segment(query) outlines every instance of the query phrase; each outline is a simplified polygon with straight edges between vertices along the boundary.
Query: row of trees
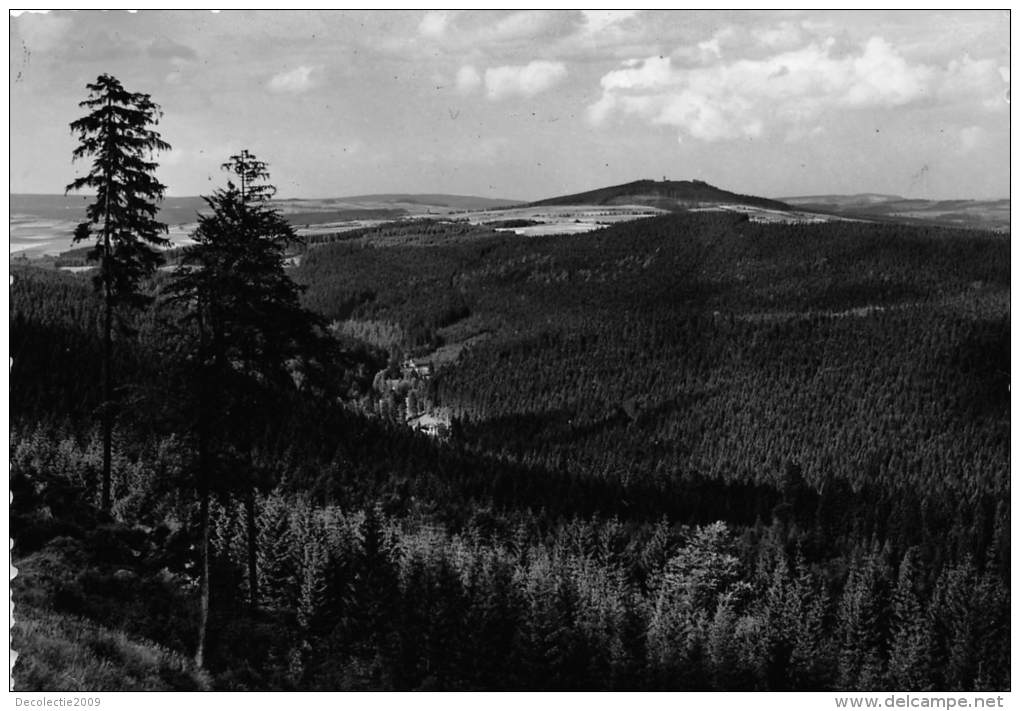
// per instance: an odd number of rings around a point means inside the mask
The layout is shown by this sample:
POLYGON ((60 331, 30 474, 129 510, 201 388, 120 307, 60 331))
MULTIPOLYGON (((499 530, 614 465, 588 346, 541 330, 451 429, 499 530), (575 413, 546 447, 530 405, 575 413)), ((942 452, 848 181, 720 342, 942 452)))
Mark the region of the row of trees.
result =
MULTIPOLYGON (((1000 577, 1008 560, 1008 528, 996 530, 988 552, 971 551, 948 559, 939 545, 914 545, 860 533, 845 541, 833 538, 820 553, 812 526, 802 528, 777 509, 770 523, 680 525, 673 516, 648 521, 599 515, 529 516, 525 510, 494 510, 475 497, 474 516, 467 523, 445 526, 424 512, 388 514, 375 504, 364 509, 317 501, 302 488, 289 485, 255 497, 258 567, 250 570, 247 502, 225 498, 210 506, 214 613, 208 638, 208 665, 220 688, 379 689, 886 689, 913 690, 1002 688, 1008 684, 1008 592, 1000 577), (258 587, 262 608, 253 610, 245 598, 258 587)), ((201 620, 172 604, 186 598, 170 582, 191 578, 203 560, 185 531, 166 526, 174 517, 188 519, 194 504, 167 485, 188 459, 170 439, 142 458, 114 462, 116 508, 121 519, 148 523, 148 529, 93 530, 55 601, 58 611, 89 617, 180 650, 191 644, 201 620)), ((54 474, 84 472, 102 455, 98 436, 84 444, 34 434, 17 437, 12 459, 19 554, 28 570, 33 568, 33 526, 56 526, 37 513, 46 506, 67 526, 72 508, 82 522, 88 508, 76 493, 95 489, 54 474)), ((48 544, 39 561, 71 546, 66 538, 48 544)), ((798 508, 801 494, 790 491, 785 505, 798 508)), ((449 493, 431 497, 435 505, 455 499, 449 493)))
MULTIPOLYGON (((178 314, 180 381, 166 406, 194 453, 192 484, 200 501, 202 567, 201 619, 195 661, 202 666, 209 606, 209 509, 212 496, 236 493, 248 503, 249 560, 253 571, 257 560, 253 496, 258 480, 251 462, 255 435, 271 414, 271 394, 312 383, 318 360, 326 356, 317 318, 299 305, 299 289, 284 272, 284 250, 298 239, 290 226, 268 202, 275 192, 265 163, 244 149, 221 166, 230 174, 227 185, 205 199, 211 211, 198 217, 198 226, 158 304, 178 314), (239 461, 246 463, 248 476, 238 481, 239 461)), ((128 92, 115 77, 104 74, 87 87, 90 95, 79 105, 90 112, 70 125, 79 140, 74 159, 91 158, 88 174, 73 181, 66 190, 94 189, 96 197, 74 235, 75 242, 96 240, 88 258, 99 263, 95 284, 103 300, 102 401, 97 413, 103 432, 101 509, 110 512, 113 427, 118 411, 113 346, 115 338, 128 336, 126 311, 151 306, 154 299, 142 287, 163 261, 160 249, 167 247, 166 227, 155 218, 166 187, 155 178, 155 154, 171 149, 154 128, 162 113, 148 94, 128 92), (123 328, 114 329, 118 315, 123 328)), ((249 604, 258 605, 258 591, 252 586, 249 604)))
MULTIPOLYGON (((759 527, 742 537, 723 522, 693 527, 672 526, 663 520, 635 530, 616 519, 574 519, 560 523, 545 541, 536 541, 524 528, 503 539, 470 527, 456 535, 421 522, 392 520, 375 510, 351 513, 272 495, 259 502, 259 514, 275 535, 262 572, 282 618, 292 615, 291 635, 282 635, 276 657, 289 659, 287 666, 265 664, 280 685, 308 688, 569 689, 709 689, 746 690, 998 688, 1004 684, 1009 599, 991 571, 982 572, 968 560, 936 571, 918 550, 859 545, 842 560, 847 572, 834 580, 819 572, 787 540, 782 523, 759 527)), ((217 533, 224 568, 241 572, 242 510, 217 510, 217 533)))

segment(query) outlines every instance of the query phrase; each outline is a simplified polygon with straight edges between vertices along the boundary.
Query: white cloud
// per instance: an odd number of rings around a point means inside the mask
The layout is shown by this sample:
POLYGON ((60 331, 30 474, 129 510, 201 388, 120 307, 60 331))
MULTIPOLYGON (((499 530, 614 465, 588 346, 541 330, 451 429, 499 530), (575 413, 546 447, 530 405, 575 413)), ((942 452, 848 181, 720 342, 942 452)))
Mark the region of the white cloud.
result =
POLYGON ((966 55, 961 59, 951 61, 942 77, 939 89, 939 97, 947 101, 969 101, 974 98, 978 99, 986 109, 1006 108, 1005 91, 1009 88, 1008 75, 1004 77, 1001 68, 996 61, 989 59, 976 60, 966 55))
POLYGON ((586 29, 593 34, 604 32, 637 15, 638 10, 582 10, 586 23, 586 29))
POLYGON ((703 56, 718 58, 722 57, 722 51, 719 37, 714 37, 711 39, 698 43, 697 48, 703 56))
POLYGON ((498 100, 514 96, 532 96, 552 88, 567 76, 566 66, 561 62, 535 60, 526 65, 509 65, 486 69, 485 82, 489 99, 498 100))
POLYGON ((672 59, 682 64, 705 65, 717 63, 730 52, 730 36, 732 31, 718 31, 709 39, 694 43, 685 43, 673 50, 670 55, 672 59))
POLYGON ((280 73, 272 77, 267 84, 270 91, 284 93, 301 93, 309 90, 317 84, 315 75, 320 68, 311 66, 299 66, 293 70, 280 73))
POLYGON ((547 11, 530 10, 526 11, 517 11, 503 17, 494 23, 490 22, 491 14, 483 11, 480 16, 484 23, 478 29, 477 39, 494 44, 523 41, 529 44, 542 38, 557 35, 571 25, 568 15, 547 11))
MULTIPOLYGON (((788 129, 810 123, 826 111, 898 107, 933 98, 947 91, 956 95, 965 76, 972 91, 978 74, 985 77, 995 69, 975 62, 946 70, 908 61, 891 44, 875 36, 848 52, 831 39, 763 57, 689 68, 674 66, 669 57, 653 56, 642 61, 626 63, 601 77, 602 96, 588 108, 589 119, 598 125, 614 115, 634 116, 650 123, 671 126, 692 137, 707 141, 757 137, 776 124, 788 129)), ((698 52, 702 55, 716 50, 718 45, 709 43, 698 52)))
POLYGON ((867 43, 862 54, 857 57, 850 57, 850 66, 846 66, 846 60, 836 60, 838 66, 848 73, 845 78, 847 92, 844 102, 851 106, 896 106, 903 105, 922 97, 929 92, 935 73, 932 68, 921 65, 911 65, 890 45, 880 38, 871 38, 867 43))
POLYGON ((673 78, 673 73, 671 67, 671 60, 667 57, 650 57, 642 62, 638 61, 625 62, 626 69, 610 72, 600 80, 604 91, 640 89, 653 89, 670 84, 673 78))
POLYGON ((465 65, 458 70, 456 78, 456 85, 459 92, 467 94, 475 90, 481 84, 482 79, 478 71, 473 66, 465 65))
POLYGON ((438 51, 448 54, 485 55, 492 56, 529 48, 537 43, 548 45, 577 29, 583 22, 579 13, 538 10, 505 12, 452 10, 448 11, 430 11, 424 14, 417 25, 414 37, 395 35, 382 38, 375 48, 407 56, 407 52, 424 51, 431 55, 438 51))
POLYGON ((425 13, 419 25, 418 29, 420 34, 427 37, 441 37, 445 32, 449 19, 449 13, 442 11, 430 11, 425 13))
POLYGON ((805 23, 782 22, 774 26, 754 29, 754 38, 760 45, 777 50, 789 50, 804 43, 806 32, 805 23))
POLYGON ((728 24, 718 28, 707 40, 695 41, 689 38, 684 40, 670 53, 673 59, 684 63, 705 65, 718 63, 723 58, 761 59, 777 53, 790 51, 829 36, 828 34, 819 35, 810 31, 807 22, 783 21, 771 24, 766 22, 756 23, 752 21, 739 24, 728 24))

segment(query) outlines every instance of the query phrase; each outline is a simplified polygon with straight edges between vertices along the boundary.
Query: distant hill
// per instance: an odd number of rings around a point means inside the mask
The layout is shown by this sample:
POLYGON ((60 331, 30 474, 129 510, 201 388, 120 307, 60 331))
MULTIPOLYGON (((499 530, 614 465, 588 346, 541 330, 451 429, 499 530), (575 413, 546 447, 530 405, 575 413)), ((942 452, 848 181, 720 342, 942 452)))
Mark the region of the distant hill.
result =
MULTIPOLYGON (((73 233, 76 225, 85 219, 87 206, 95 199, 91 195, 27 194, 9 194, 9 249, 11 253, 22 252, 28 255, 58 254, 71 248, 73 233)), ((159 219, 170 227, 170 240, 178 242, 189 232, 197 221, 197 213, 208 209, 200 197, 172 197, 164 200, 160 206, 159 219)))
MULTIPOLYGON (((356 196, 314 199, 292 198, 277 199, 273 202, 285 213, 300 213, 304 215, 315 212, 333 213, 360 210, 381 210, 413 212, 412 206, 427 208, 445 208, 449 210, 484 210, 522 204, 521 201, 458 195, 434 194, 376 194, 356 196)), ((85 209, 93 198, 89 195, 31 194, 10 194, 10 211, 12 215, 25 215, 40 219, 78 221, 84 218, 85 209)), ((197 196, 167 197, 160 205, 160 219, 170 224, 194 223, 196 214, 208 209, 203 199, 197 196)))
POLYGON ((532 202, 532 206, 571 205, 577 204, 594 205, 645 205, 670 210, 679 210, 716 205, 727 205, 740 204, 775 210, 791 210, 790 206, 780 201, 729 192, 699 180, 683 181, 667 181, 639 180, 634 182, 532 202))
POLYGON ((880 221, 889 221, 1008 231, 1010 224, 1010 199, 986 200, 931 200, 906 198, 895 195, 865 193, 849 195, 816 195, 781 198, 785 202, 803 210, 880 221))
POLYGON ((810 196, 784 197, 779 199, 791 205, 799 206, 812 205, 819 205, 848 207, 859 207, 876 205, 905 199, 898 195, 871 193, 859 193, 846 195, 816 195, 810 196))
POLYGON ((399 204, 417 205, 433 207, 444 207, 455 210, 479 210, 492 209, 523 204, 523 201, 472 196, 441 194, 371 194, 330 199, 319 202, 366 203, 399 204))
MULTIPOLYGON (((19 215, 30 216, 35 219, 52 220, 64 220, 76 223, 84 219, 87 206, 93 201, 94 197, 90 195, 71 194, 67 195, 55 194, 10 194, 10 213, 12 218, 19 215)), ((206 203, 199 197, 168 197, 160 204, 160 219, 171 224, 178 224, 196 222, 195 213, 206 210, 206 203)))
MULTIPOLYGON (((497 209, 522 203, 518 201, 470 196, 438 194, 377 194, 346 197, 311 199, 290 198, 273 200, 273 205, 281 211, 295 229, 300 231, 342 223, 370 223, 418 215, 442 215, 464 211, 497 209)), ((86 208, 94 198, 90 195, 30 194, 10 194, 10 251, 29 255, 58 254, 72 248, 71 239, 75 226, 85 219, 86 208)), ((171 242, 178 243, 185 241, 197 222, 197 215, 209 211, 205 201, 199 196, 167 197, 161 204, 158 219, 169 225, 171 242)))

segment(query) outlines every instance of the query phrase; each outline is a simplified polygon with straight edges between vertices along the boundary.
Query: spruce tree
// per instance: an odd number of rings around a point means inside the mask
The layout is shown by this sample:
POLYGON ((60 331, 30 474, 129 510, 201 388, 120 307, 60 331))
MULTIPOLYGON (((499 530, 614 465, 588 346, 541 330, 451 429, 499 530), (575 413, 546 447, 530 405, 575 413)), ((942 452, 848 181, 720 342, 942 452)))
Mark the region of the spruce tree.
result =
POLYGON ((881 618, 884 605, 882 571, 877 556, 873 553, 854 563, 850 570, 837 611, 837 622, 840 638, 839 665, 839 685, 840 689, 863 690, 873 690, 879 686, 879 680, 882 676, 883 656, 881 649, 885 630, 881 618))
POLYGON ((157 124, 162 112, 148 94, 127 92, 116 78, 104 73, 88 86, 89 96, 78 105, 90 112, 69 125, 80 142, 71 155, 74 160, 93 158, 88 173, 69 184, 64 191, 95 190, 95 200, 86 210, 87 220, 76 227, 73 242, 96 241, 87 258, 99 262, 99 272, 94 282, 103 299, 102 404, 100 414, 103 436, 103 466, 101 484, 101 506, 105 512, 111 508, 112 433, 114 420, 113 349, 113 323, 115 310, 122 305, 141 306, 149 301, 140 293, 141 281, 159 266, 163 259, 156 248, 169 245, 166 225, 157 221, 158 203, 164 197, 165 187, 154 176, 158 164, 151 159, 157 153, 171 148, 152 127, 157 124))
POLYGON ((280 493, 274 491, 265 501, 259 516, 258 574, 263 597, 271 609, 294 609, 300 590, 300 568, 304 555, 295 539, 288 502, 280 493))
POLYGON ((892 637, 889 664, 889 680, 892 688, 905 691, 922 691, 932 688, 929 674, 931 667, 931 627, 925 618, 923 605, 916 591, 917 573, 915 559, 916 549, 909 549, 900 563, 897 583, 892 600, 892 637))
MULTIPOLYGON (((276 190, 269 182, 267 166, 245 149, 222 166, 233 175, 226 186, 205 199, 210 212, 199 216, 198 227, 169 288, 172 299, 184 303, 196 336, 196 350, 192 355, 197 459, 196 485, 200 502, 203 560, 208 561, 208 503, 211 496, 244 494, 248 548, 248 577, 251 606, 258 605, 258 562, 256 520, 254 505, 255 439, 269 426, 289 391, 296 389, 301 378, 295 374, 299 364, 309 364, 324 353, 319 320, 299 304, 300 289, 285 272, 285 249, 299 240, 283 216, 267 202, 276 190)), ((199 661, 208 614, 208 565, 203 566, 199 661)))
POLYGON ((976 624, 979 615, 990 614, 991 610, 975 610, 976 573, 969 559, 962 563, 946 568, 936 582, 928 608, 928 614, 934 633, 933 673, 942 675, 936 688, 968 691, 973 689, 973 682, 978 670, 976 624))

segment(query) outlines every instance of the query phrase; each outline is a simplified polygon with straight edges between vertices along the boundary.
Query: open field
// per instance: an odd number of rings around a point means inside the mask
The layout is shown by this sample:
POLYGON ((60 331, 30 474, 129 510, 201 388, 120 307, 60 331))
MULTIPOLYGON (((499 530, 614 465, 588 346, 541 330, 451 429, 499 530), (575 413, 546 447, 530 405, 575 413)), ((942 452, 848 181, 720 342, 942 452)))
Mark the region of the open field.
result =
POLYGON ((820 195, 783 198, 785 202, 804 210, 841 215, 875 221, 892 221, 1005 231, 1010 230, 1010 200, 938 200, 910 199, 892 195, 866 193, 857 195, 820 195))
MULTIPOLYGON (((455 219, 527 236, 586 233, 619 223, 665 214, 671 210, 647 204, 615 202, 611 204, 521 204, 514 201, 451 195, 411 195, 390 194, 320 199, 280 199, 273 202, 301 237, 344 233, 400 220, 455 219), (520 226, 502 226, 498 223, 531 222, 520 226)), ((939 201, 907 200, 894 196, 868 194, 852 196, 815 196, 787 199, 794 209, 783 209, 747 202, 707 202, 687 208, 690 212, 721 211, 747 214, 752 221, 765 223, 810 224, 846 220, 927 223, 1009 230, 1009 201, 939 201)), ((32 258, 60 254, 74 248, 71 239, 76 224, 83 219, 86 200, 79 196, 37 195, 11 195, 10 253, 32 258)), ((168 223, 170 240, 176 248, 190 243, 190 233, 197 227, 197 215, 207 208, 200 198, 167 198, 161 209, 161 218, 168 223)))
MULTIPOLYGON (((403 218, 431 217, 444 216, 475 209, 492 209, 517 203, 515 201, 452 195, 387 195, 358 196, 347 198, 301 199, 289 198, 274 200, 274 206, 280 210, 301 236, 348 231, 403 218)), ((73 248, 72 237, 76 225, 85 219, 85 211, 91 197, 78 195, 37 195, 11 194, 10 199, 10 231, 9 252, 22 254, 30 258, 59 254, 73 248)), ((197 227, 197 216, 209 210, 203 199, 197 197, 168 197, 161 203, 159 217, 169 228, 168 236, 175 247, 190 243, 189 235, 197 227)))

